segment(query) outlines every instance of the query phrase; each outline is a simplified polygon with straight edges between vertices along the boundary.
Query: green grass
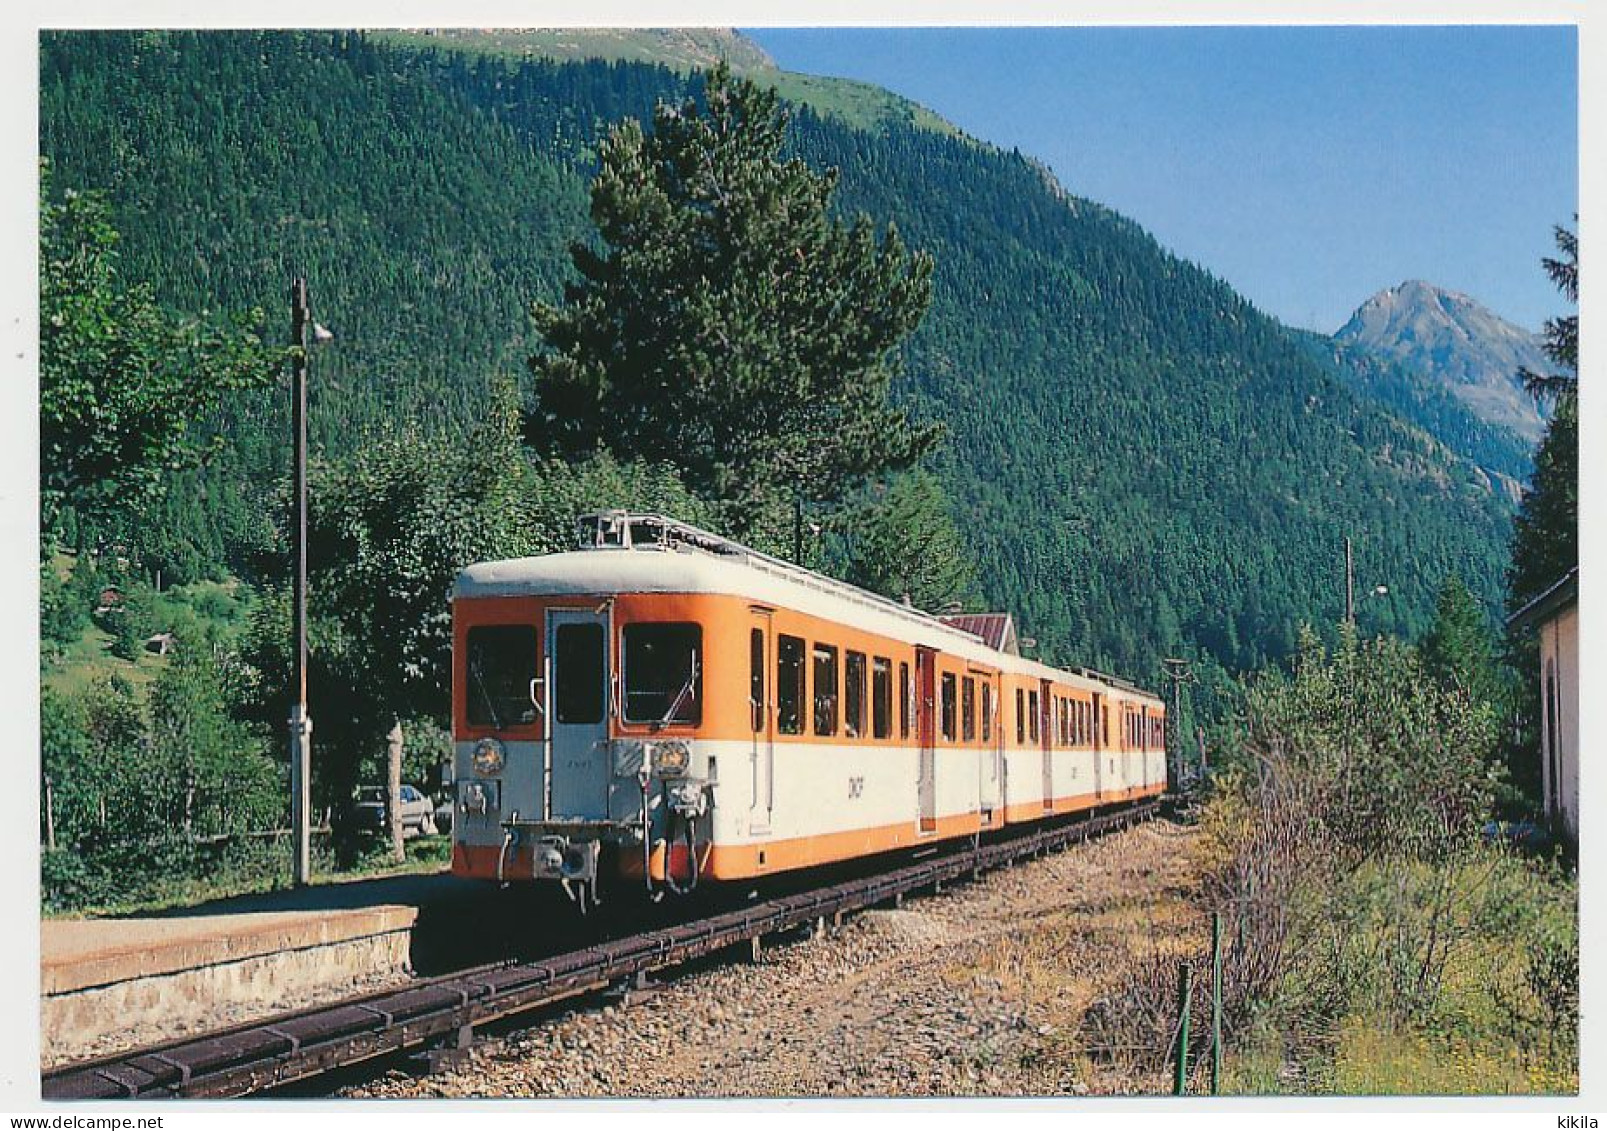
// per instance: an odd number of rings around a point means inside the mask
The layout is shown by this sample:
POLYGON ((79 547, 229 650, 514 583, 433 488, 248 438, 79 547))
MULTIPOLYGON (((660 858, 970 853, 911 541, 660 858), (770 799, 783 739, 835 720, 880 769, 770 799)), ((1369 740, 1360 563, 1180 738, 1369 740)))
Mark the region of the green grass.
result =
MULTIPOLYGON (((212 631, 226 649, 239 645, 248 629, 255 598, 248 588, 232 578, 222 582, 206 580, 169 588, 151 597, 153 632, 179 631, 200 639, 212 631)), ((63 695, 76 695, 116 674, 140 690, 147 688, 169 664, 167 657, 144 651, 132 661, 111 654, 112 635, 94 623, 89 625, 75 642, 47 657, 41 672, 41 684, 63 695)), ((71 555, 58 555, 54 566, 64 579, 72 565, 71 555)))
MULTIPOLYGON (((192 906, 219 899, 287 890, 290 886, 290 848, 288 839, 277 843, 263 845, 235 860, 226 862, 205 876, 161 877, 140 890, 115 898, 98 900, 68 909, 42 909, 42 918, 69 919, 148 914, 192 906)), ((413 838, 404 844, 406 859, 402 864, 390 863, 388 847, 376 841, 351 870, 338 869, 332 855, 320 844, 314 844, 312 885, 320 885, 391 876, 438 873, 450 866, 451 840, 447 835, 413 838)))
POLYGON ((92 624, 80 638, 45 666, 41 674, 41 684, 65 696, 74 696, 106 681, 114 675, 124 678, 140 691, 146 689, 167 665, 167 658, 147 653, 134 661, 125 660, 109 652, 113 636, 92 624))

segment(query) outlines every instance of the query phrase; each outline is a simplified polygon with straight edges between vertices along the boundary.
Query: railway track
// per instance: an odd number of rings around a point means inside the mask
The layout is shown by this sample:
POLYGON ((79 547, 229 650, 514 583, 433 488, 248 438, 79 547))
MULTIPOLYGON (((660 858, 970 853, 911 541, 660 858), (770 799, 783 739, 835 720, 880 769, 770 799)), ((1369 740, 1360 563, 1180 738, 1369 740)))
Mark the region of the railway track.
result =
POLYGON ((467 1048, 477 1027, 721 950, 869 907, 1067 846, 1150 817, 1158 806, 1153 803, 1060 825, 910 864, 891 871, 783 896, 688 923, 656 929, 534 961, 486 965, 420 981, 407 987, 272 1018, 197 1038, 188 1038, 100 1059, 62 1066, 41 1075, 42 1097, 48 1100, 122 1100, 142 1098, 231 1098, 279 1088, 369 1060, 415 1050, 467 1048))

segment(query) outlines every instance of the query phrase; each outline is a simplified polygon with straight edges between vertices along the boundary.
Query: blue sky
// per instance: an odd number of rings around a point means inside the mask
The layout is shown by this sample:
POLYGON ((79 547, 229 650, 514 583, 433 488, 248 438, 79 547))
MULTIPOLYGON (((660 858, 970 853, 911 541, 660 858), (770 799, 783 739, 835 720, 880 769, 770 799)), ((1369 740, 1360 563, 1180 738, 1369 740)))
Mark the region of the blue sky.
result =
POLYGON ((1291 324, 1332 333, 1369 294, 1413 277, 1469 294, 1519 324, 1536 329, 1562 302, 1537 262, 1552 251, 1551 228, 1578 211, 1577 39, 1571 27, 1132 28, 748 29, 784 69, 873 81, 932 108, 975 136, 1046 161, 1072 192, 1108 205, 1140 222, 1170 249, 1210 269, 1262 308, 1291 324))

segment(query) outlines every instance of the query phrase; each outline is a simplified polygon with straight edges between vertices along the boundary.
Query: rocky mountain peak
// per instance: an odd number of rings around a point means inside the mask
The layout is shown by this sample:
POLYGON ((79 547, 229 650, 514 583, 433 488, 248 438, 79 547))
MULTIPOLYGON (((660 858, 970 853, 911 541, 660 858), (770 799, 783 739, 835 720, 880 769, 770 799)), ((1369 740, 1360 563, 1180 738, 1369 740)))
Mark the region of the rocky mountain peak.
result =
POLYGON ((1502 318, 1469 296, 1415 278, 1378 292, 1363 303, 1334 337, 1413 368, 1445 383, 1479 419, 1510 428, 1531 441, 1539 438, 1545 422, 1533 399, 1524 391, 1518 372, 1525 367, 1543 372, 1549 364, 1542 351, 1540 336, 1502 318))

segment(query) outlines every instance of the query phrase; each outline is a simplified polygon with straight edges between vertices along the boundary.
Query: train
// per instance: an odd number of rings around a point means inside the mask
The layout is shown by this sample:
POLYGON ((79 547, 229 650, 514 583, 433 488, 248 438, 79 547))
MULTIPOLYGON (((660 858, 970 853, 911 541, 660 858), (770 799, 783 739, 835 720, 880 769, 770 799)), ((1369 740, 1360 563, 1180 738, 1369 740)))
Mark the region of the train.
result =
POLYGON ((981 837, 1001 829, 1156 797, 1166 786, 1165 703, 1127 681, 1087 669, 1059 670, 1020 655, 1008 615, 940 616, 867 591, 666 516, 615 510, 581 515, 574 551, 471 565, 458 575, 452 595, 453 873, 504 884, 557 884, 584 910, 620 891, 655 900, 855 859, 981 837))

